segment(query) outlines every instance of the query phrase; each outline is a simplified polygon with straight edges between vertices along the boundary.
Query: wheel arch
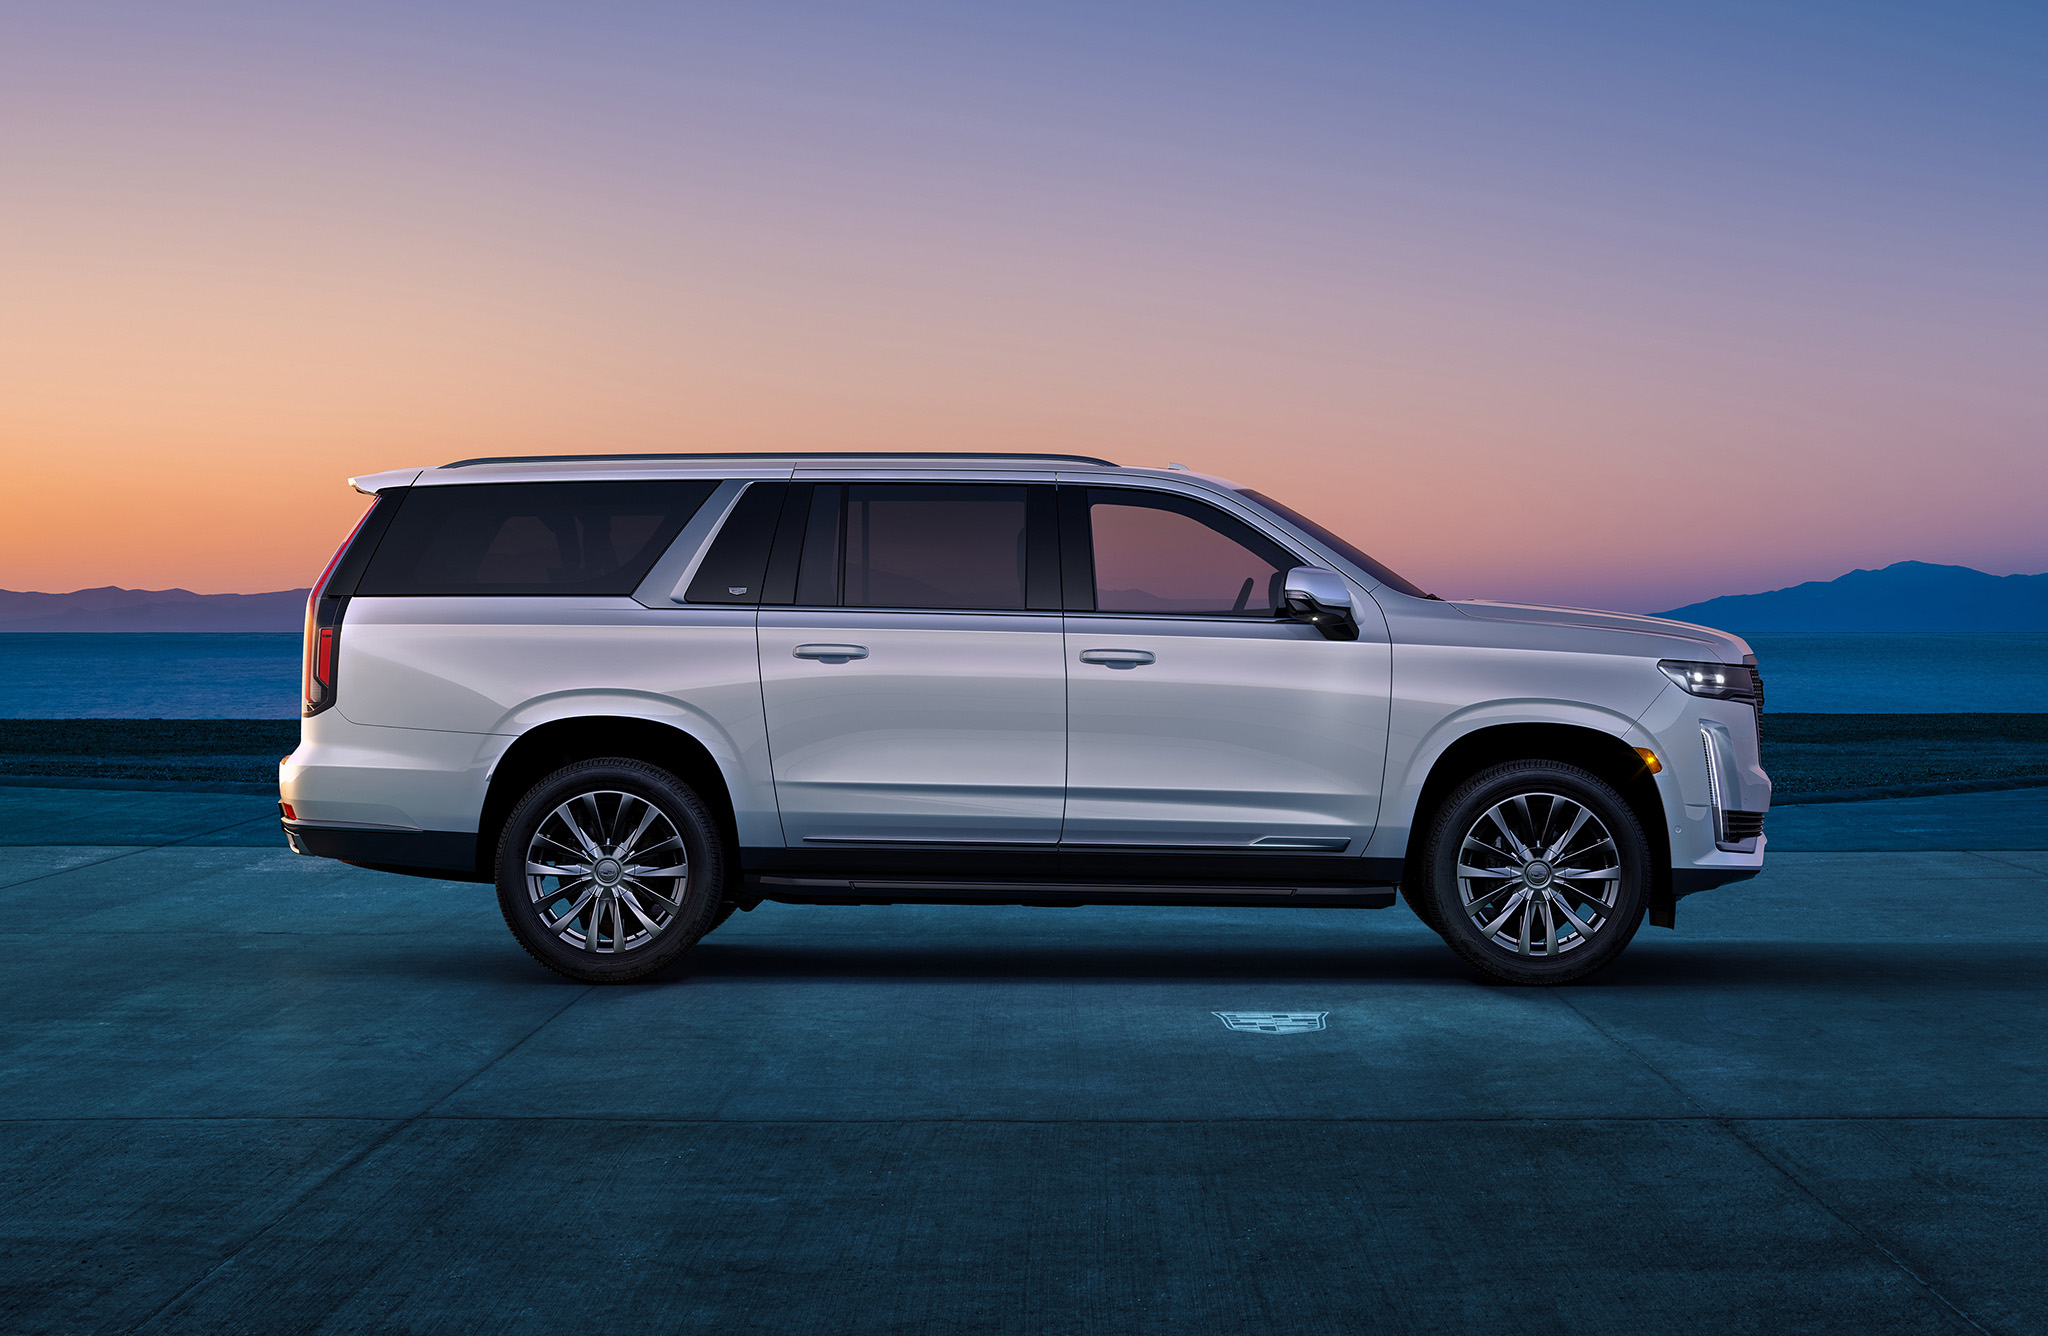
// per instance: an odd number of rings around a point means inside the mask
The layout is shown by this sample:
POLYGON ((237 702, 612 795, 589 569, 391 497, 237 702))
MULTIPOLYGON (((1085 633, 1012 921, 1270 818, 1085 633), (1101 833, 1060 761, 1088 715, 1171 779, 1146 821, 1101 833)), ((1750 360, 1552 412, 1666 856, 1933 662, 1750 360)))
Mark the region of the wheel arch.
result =
POLYGON ((1495 765, 1517 760, 1547 760, 1580 767, 1613 786, 1636 815, 1649 842, 1651 856, 1649 922, 1670 928, 1675 922, 1669 830, 1664 804, 1652 771, 1633 747, 1616 734, 1582 724, 1551 722, 1510 722, 1483 726, 1454 739, 1433 761, 1419 793, 1411 824, 1404 870, 1404 884, 1420 885, 1427 832, 1446 798, 1467 779, 1495 765))
POLYGON ((476 854, 478 873, 485 880, 493 880, 496 848, 504 824, 521 797, 544 776, 575 762, 604 757, 635 759, 667 770, 695 790, 712 812, 732 857, 737 858, 739 843, 735 806, 727 779, 710 749, 694 735, 670 723, 634 716, 590 715, 559 718, 537 725, 520 735, 494 765, 479 822, 476 854))

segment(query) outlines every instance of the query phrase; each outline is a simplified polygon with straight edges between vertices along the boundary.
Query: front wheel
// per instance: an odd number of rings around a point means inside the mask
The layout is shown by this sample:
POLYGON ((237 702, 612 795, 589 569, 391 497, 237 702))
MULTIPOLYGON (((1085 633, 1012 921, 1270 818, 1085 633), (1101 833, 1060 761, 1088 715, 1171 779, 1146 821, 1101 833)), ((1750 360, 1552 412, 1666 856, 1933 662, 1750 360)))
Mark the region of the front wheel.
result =
POLYGON ((507 924, 529 955, 556 972, 585 983, 625 982, 648 976, 674 961, 717 922, 726 879, 722 842, 710 812, 694 792, 665 770, 636 760, 614 758, 579 762, 550 774, 525 795, 508 818, 499 842, 496 865, 498 898, 507 924))
POLYGON ((1650 875, 1648 839, 1633 811, 1615 790, 1590 772, 1557 762, 1525 761, 1497 766, 1473 777, 1450 796, 1433 824, 1426 854, 1427 892, 1446 941, 1466 961, 1496 979, 1517 984, 1560 984, 1583 978, 1612 961, 1631 941, 1643 917, 1650 875))

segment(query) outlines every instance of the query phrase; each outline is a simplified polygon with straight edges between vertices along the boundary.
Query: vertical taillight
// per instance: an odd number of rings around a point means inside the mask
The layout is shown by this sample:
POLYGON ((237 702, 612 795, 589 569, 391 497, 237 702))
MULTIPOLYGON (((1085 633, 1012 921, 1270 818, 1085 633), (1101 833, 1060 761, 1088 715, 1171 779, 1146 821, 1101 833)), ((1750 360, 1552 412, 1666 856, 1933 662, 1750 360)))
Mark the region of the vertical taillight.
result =
POLYGON ((310 592, 306 612, 303 651, 302 717, 310 717, 332 706, 336 698, 336 677, 339 630, 347 602, 347 596, 330 594, 329 587, 337 568, 376 508, 375 502, 339 547, 310 592))

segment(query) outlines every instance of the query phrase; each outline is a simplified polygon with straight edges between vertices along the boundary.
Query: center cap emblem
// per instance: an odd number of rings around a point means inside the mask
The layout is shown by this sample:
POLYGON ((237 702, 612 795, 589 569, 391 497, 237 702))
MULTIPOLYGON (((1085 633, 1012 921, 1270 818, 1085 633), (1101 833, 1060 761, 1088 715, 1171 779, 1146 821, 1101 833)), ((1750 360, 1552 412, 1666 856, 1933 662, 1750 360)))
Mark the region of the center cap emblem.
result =
POLYGON ((600 884, 608 886, 618 882, 624 869, 617 859, 605 858, 598 861, 593 868, 593 875, 600 884))
POLYGON ((1530 886, 1540 888, 1549 884, 1553 877, 1553 870, 1549 864, 1542 860, 1534 860, 1527 864, 1523 871, 1523 879, 1530 886))

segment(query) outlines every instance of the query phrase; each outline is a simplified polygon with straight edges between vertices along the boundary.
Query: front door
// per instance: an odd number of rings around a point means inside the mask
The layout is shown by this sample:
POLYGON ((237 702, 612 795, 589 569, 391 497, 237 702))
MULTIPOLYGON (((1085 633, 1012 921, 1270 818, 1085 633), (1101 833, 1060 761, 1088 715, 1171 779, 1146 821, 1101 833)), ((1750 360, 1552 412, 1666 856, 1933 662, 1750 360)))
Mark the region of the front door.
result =
POLYGON ((1069 704, 1068 787, 1062 850, 1244 851, 1248 854, 1360 853, 1376 825, 1388 732, 1390 657, 1383 620, 1361 594, 1359 641, 1330 641, 1313 627, 1280 618, 1285 570, 1305 563, 1247 523, 1195 498, 1137 488, 1063 488, 1069 566, 1092 563, 1092 581, 1069 580, 1065 640, 1069 704))
POLYGON ((1034 599, 1027 538, 1043 529, 1041 562, 1051 563, 1050 490, 1013 483, 820 483, 812 490, 793 607, 763 607, 757 639, 775 786, 787 843, 816 849, 936 845, 1054 844, 1059 836, 1065 780, 1066 696, 1056 581, 1034 599), (1027 522, 1042 509, 1046 523, 1027 522))

